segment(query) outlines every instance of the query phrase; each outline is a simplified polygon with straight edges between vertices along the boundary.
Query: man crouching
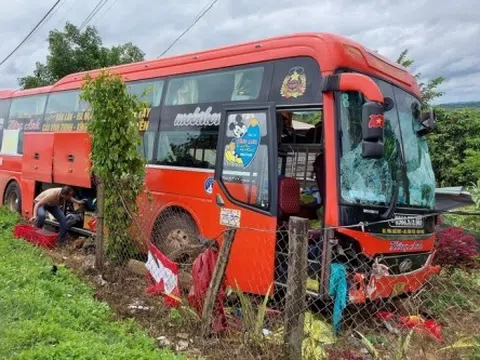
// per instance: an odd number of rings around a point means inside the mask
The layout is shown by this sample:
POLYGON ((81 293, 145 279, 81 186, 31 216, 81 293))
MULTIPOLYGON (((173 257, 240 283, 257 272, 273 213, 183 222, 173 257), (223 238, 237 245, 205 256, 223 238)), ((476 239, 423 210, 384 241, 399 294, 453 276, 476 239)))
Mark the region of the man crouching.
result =
POLYGON ((35 223, 36 228, 43 228, 47 211, 58 221, 60 229, 58 241, 60 245, 64 245, 67 232, 67 224, 65 215, 60 206, 62 205, 65 209, 65 202, 70 201, 77 204, 83 204, 83 201, 79 201, 73 198, 74 192, 73 188, 69 186, 65 186, 61 188, 54 188, 48 189, 39 194, 35 199, 35 203, 33 212, 34 216, 29 220, 35 223))

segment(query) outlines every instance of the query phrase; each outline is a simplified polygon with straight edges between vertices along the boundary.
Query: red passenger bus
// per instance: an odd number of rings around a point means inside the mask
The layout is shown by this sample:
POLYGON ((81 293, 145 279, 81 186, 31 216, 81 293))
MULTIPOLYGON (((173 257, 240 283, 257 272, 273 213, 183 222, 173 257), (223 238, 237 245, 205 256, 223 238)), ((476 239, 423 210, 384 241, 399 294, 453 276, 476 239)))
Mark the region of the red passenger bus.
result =
MULTIPOLYGON (((152 240, 164 251, 176 246, 167 242, 196 243, 200 237, 215 238, 229 225, 239 227, 227 271, 227 281, 231 286, 237 282, 243 291, 255 294, 265 294, 273 283, 280 290, 286 282, 286 224, 291 216, 303 216, 318 222, 310 232, 309 275, 321 284, 312 296, 327 296, 330 262, 343 262, 348 270, 350 302, 361 302, 419 289, 437 269, 431 265, 435 238, 433 213, 435 181, 425 137, 433 128, 433 118, 422 115, 419 88, 414 79, 404 68, 352 41, 335 35, 308 33, 269 39, 191 54, 112 67, 107 70, 121 76, 132 93, 140 94, 149 87, 147 100, 150 107, 140 126, 143 142, 142 151, 147 160, 146 184, 155 202, 147 228, 171 229, 182 234, 181 240, 162 231, 162 236, 152 234, 152 240), (309 129, 295 129, 295 124, 306 119, 312 124, 309 129)), ((90 142, 86 129, 90 116, 88 105, 79 100, 80 89, 86 73, 68 75, 52 86, 28 90, 0 91, 0 193, 3 203, 27 217, 32 216, 33 199, 44 188, 62 184, 73 185, 82 197, 93 199, 96 193, 88 170, 90 142)), ((101 71, 89 71, 94 78, 101 71)))

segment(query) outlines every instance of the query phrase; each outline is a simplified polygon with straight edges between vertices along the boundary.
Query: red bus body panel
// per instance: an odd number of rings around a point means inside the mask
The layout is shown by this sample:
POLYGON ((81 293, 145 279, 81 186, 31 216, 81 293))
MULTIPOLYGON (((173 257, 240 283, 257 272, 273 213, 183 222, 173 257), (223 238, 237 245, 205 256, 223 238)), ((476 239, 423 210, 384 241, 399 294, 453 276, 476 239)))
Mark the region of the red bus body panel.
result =
POLYGON ((52 183, 53 154, 54 148, 54 133, 24 133, 24 147, 22 165, 22 178, 29 180, 35 180, 41 182, 48 183, 52 183))
MULTIPOLYGON (((145 184, 153 196, 151 202, 145 195, 139 198, 140 211, 146 239, 150 237, 156 220, 165 209, 175 207, 189 213, 197 225, 200 234, 208 238, 216 238, 221 244, 224 227, 220 223, 220 208, 216 203, 216 195, 221 195, 227 208, 241 211, 241 227, 237 232, 227 272, 227 282, 233 287, 237 282, 243 291, 264 295, 274 280, 275 251, 277 218, 230 203, 215 180, 212 193, 206 192, 205 181, 214 175, 213 170, 147 165, 145 184)), ((406 69, 385 59, 355 42, 332 34, 305 33, 268 39, 180 56, 158 59, 113 67, 106 70, 120 75, 125 81, 149 79, 223 68, 297 56, 309 56, 318 62, 322 76, 330 75, 340 69, 348 69, 382 78, 417 96, 421 93, 413 77, 406 69)), ((86 133, 60 133, 25 134, 24 156, 14 156, 0 155, 0 195, 3 201, 6 187, 10 181, 16 181, 20 185, 22 196, 22 214, 27 217, 31 216, 36 182, 52 182, 90 188, 90 140, 86 133), (39 159, 32 158, 37 151, 40 155, 39 159)), ((338 166, 334 95, 327 92, 319 102, 323 103, 325 157, 327 189, 325 203, 325 226, 339 226, 338 191, 338 166)), ((80 89, 87 72, 67 75, 52 86, 19 91, 0 91, 0 98, 10 98, 68 90, 80 89)), ((375 237, 370 234, 345 229, 340 231, 358 240, 365 255, 370 256, 380 253, 390 253, 389 241, 375 237)), ((432 251, 434 239, 423 240, 423 251, 432 251)), ((386 298, 392 292, 387 290, 374 293, 386 298)), ((381 282, 392 288, 395 281, 388 279, 381 282)), ((101 69, 88 72, 92 77, 99 76, 101 69)), ((406 279, 414 285, 413 274, 407 274, 406 279)), ((235 194, 245 193, 242 188, 232 189, 235 194)), ((399 241, 408 245, 413 240, 399 241)), ((354 299, 362 299, 358 292, 354 299)), ((426 268, 425 274, 430 273, 426 268)))
POLYGON ((90 137, 88 133, 80 132, 60 132, 55 134, 54 138, 53 161, 53 183, 66 184, 87 188, 91 187, 90 169, 91 165, 89 158, 91 147, 90 137))

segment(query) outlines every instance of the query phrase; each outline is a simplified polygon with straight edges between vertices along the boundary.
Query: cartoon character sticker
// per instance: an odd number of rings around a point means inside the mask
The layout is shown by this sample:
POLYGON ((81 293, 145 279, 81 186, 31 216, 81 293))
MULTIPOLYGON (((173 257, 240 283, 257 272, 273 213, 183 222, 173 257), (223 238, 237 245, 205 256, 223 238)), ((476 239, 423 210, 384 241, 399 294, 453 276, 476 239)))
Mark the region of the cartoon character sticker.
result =
POLYGON ((228 129, 233 135, 233 138, 230 143, 226 146, 225 155, 225 160, 228 165, 246 168, 250 165, 254 158, 259 146, 260 140, 260 129, 258 121, 253 114, 246 114, 242 115, 237 115, 234 121, 229 124, 228 129))
POLYGON ((305 68, 297 66, 290 69, 282 84, 280 94, 281 92, 281 96, 287 99, 292 98, 297 98, 301 96, 305 93, 307 84, 307 80, 304 69, 305 68))

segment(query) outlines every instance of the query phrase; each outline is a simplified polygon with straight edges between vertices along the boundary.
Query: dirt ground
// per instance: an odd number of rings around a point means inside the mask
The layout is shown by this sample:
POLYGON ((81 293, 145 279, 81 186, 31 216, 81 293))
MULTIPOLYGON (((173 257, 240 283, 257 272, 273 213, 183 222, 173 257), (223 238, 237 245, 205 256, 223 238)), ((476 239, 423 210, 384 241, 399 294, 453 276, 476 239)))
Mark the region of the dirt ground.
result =
MULTIPOLYGON (((98 300, 107 302, 115 311, 118 317, 123 319, 134 318, 150 335, 156 339, 160 347, 167 347, 192 359, 267 359, 278 360, 282 350, 279 342, 265 341, 254 343, 245 340, 244 335, 232 326, 229 331, 221 335, 214 335, 211 339, 205 340, 200 337, 200 326, 198 316, 188 306, 173 310, 166 307, 160 296, 146 294, 147 282, 145 277, 137 275, 125 268, 107 266, 102 277, 94 268, 94 255, 85 253, 82 249, 76 249, 71 242, 67 247, 47 251, 56 264, 63 264, 72 270, 95 289, 95 295, 98 300)), ((402 349, 398 334, 390 333, 381 322, 374 319, 372 315, 381 310, 394 310, 412 315, 412 309, 418 309, 417 304, 412 304, 412 299, 398 299, 393 302, 384 304, 381 309, 377 303, 374 308, 365 307, 361 309, 349 308, 344 317, 344 330, 341 337, 337 338, 335 346, 331 351, 328 359, 368 360, 373 358, 367 350, 367 346, 359 340, 358 332, 366 336, 380 354, 380 359, 397 359, 397 352, 402 349)), ((427 335, 415 334, 407 347, 408 359, 449 360, 472 358, 461 351, 438 352, 440 348, 453 344, 460 334, 466 333, 466 329, 476 329, 480 320, 479 313, 467 315, 452 307, 445 321, 449 321, 448 328, 444 328, 445 343, 441 344, 427 335)), ((429 313, 419 313, 419 315, 429 318, 429 313)))
POLYGON ((238 331, 230 330, 221 335, 214 335, 206 341, 200 337, 200 325, 198 317, 190 308, 184 307, 173 310, 166 307, 160 296, 146 294, 147 283, 146 278, 133 273, 126 268, 112 267, 107 265, 103 275, 94 269, 94 254, 84 254, 82 250, 75 249, 71 243, 66 247, 46 251, 56 264, 62 264, 72 270, 94 289, 96 299, 107 302, 119 317, 123 319, 135 318, 138 323, 153 337, 157 340, 160 347, 166 347, 183 354, 190 359, 222 359, 232 358, 278 360, 279 346, 275 344, 265 344, 261 346, 247 345, 238 331))

